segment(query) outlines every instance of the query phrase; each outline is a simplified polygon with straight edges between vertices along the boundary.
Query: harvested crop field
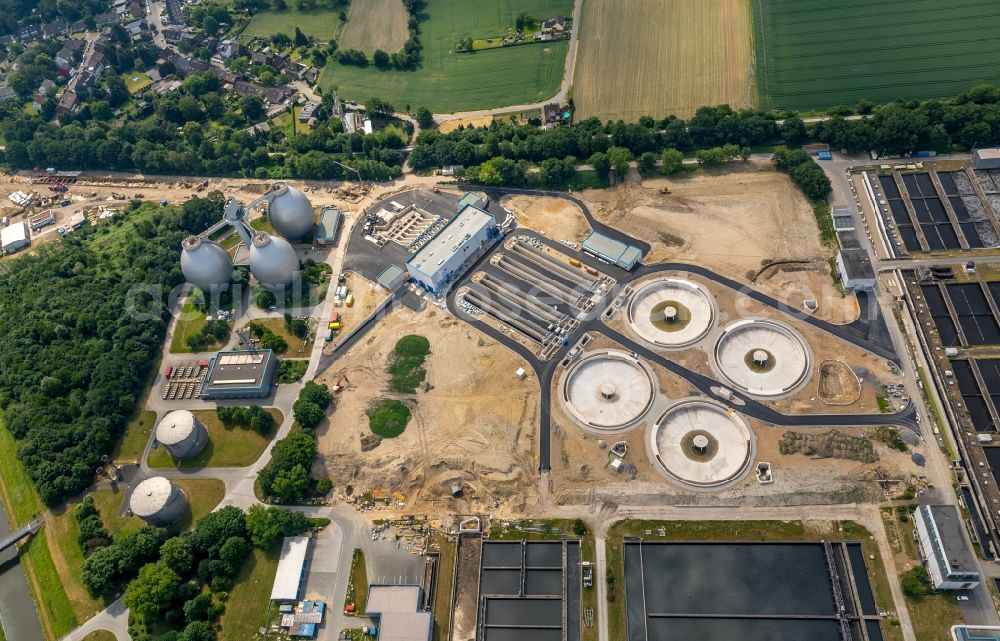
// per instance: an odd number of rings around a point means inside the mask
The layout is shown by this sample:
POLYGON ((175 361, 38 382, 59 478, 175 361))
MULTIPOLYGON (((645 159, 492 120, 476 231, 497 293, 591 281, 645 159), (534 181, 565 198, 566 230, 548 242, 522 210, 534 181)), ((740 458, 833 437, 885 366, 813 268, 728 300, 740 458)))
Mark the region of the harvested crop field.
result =
POLYGON ((577 119, 598 116, 603 120, 612 119, 636 120, 643 115, 662 117, 669 115, 689 116, 700 106, 726 103, 735 106, 749 106, 752 99, 750 76, 752 51, 749 8, 746 0, 633 0, 623 3, 606 0, 589 0, 584 4, 579 40, 579 56, 574 73, 574 98, 577 119))
POLYGON ((1000 23, 1000 5, 990 0, 966 0, 944 4, 936 0, 909 0, 905 2, 885 2, 810 0, 753 0, 758 96, 762 109, 822 109, 835 105, 852 105, 863 99, 883 103, 898 98, 910 99, 951 96, 1000 77, 1000 49, 993 39, 1000 23))
POLYGON ((327 42, 335 40, 340 26, 338 11, 331 9, 318 9, 300 10, 290 4, 287 8, 281 11, 263 10, 255 14, 247 26, 240 35, 247 38, 251 37, 268 38, 278 33, 292 36, 297 26, 305 35, 320 42, 327 42))
POLYGON ((408 37, 408 13, 400 0, 353 0, 337 46, 343 49, 358 49, 371 56, 377 49, 390 53, 401 50, 408 37))

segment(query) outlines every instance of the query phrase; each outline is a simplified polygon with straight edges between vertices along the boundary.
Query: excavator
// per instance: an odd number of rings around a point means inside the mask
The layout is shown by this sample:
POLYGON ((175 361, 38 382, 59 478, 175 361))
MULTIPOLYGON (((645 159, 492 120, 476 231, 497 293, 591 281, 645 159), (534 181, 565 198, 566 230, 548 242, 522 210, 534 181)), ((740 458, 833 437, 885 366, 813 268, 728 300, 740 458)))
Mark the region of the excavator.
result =
POLYGON ((335 394, 340 392, 347 388, 349 381, 346 376, 346 373, 342 373, 337 381, 334 385, 332 390, 335 394))

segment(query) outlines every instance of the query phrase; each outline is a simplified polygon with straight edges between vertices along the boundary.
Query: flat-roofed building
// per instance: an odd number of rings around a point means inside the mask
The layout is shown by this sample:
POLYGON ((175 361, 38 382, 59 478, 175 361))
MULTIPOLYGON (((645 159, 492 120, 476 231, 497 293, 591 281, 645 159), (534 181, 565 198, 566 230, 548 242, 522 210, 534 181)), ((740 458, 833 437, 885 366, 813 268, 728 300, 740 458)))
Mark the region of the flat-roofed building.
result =
POLYGON ((323 246, 332 245, 336 245, 336 237, 341 218, 341 212, 339 208, 335 207, 326 207, 322 209, 316 231, 316 243, 323 246))
POLYGON ((919 544, 933 588, 940 590, 951 590, 974 589, 980 583, 980 576, 972 550, 965 537, 964 524, 960 514, 955 506, 921 505, 918 509, 915 518, 919 544))
POLYGON ((849 289, 869 289, 875 287, 875 273, 869 257, 866 250, 859 248, 850 248, 839 251, 836 260, 838 270, 843 286, 849 289))
POLYGON ((376 584, 370 586, 365 608, 368 615, 378 619, 378 641, 427 641, 431 638, 432 624, 432 613, 423 609, 423 591, 419 585, 409 585, 376 584))
POLYGON ((271 594, 270 600, 279 603, 290 603, 298 601, 298 597, 305 572, 306 560, 310 538, 301 536, 286 537, 283 541, 271 594))
POLYGON ((1000 148, 988 148, 984 149, 976 149, 972 155, 973 165, 976 169, 1000 169, 1000 148))
POLYGON ((497 228, 494 216, 488 212, 471 205, 465 207, 428 241, 406 263, 407 271, 414 280, 430 291, 436 293, 441 291, 462 274, 469 259, 477 253, 497 236, 497 228))
POLYGON ((27 222, 21 221, 12 224, 0 230, 0 251, 4 254, 9 254, 17 251, 30 245, 30 234, 27 222))
POLYGON ((278 369, 278 360, 270 349, 260 350, 226 351, 220 352, 210 361, 209 369, 202 386, 201 398, 209 400, 241 398, 262 398, 270 395, 278 369))
POLYGON ((623 269, 630 270, 635 266, 642 257, 642 251, 636 247, 597 232, 592 232, 582 244, 583 251, 623 269))

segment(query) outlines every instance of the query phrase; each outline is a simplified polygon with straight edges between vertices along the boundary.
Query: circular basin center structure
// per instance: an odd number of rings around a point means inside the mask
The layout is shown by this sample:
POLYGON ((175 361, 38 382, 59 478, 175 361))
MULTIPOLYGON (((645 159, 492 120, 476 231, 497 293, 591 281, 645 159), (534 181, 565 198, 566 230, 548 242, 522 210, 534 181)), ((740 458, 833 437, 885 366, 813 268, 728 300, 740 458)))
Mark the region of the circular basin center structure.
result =
POLYGON ((641 285, 632 298, 628 308, 628 320, 635 331, 645 340, 656 345, 672 348, 686 347, 703 338, 713 325, 715 314, 713 302, 707 291, 697 284, 687 280, 672 278, 659 278, 641 285))
POLYGON ((659 470, 669 478, 689 488, 702 490, 719 489, 740 480, 750 468, 755 447, 752 431, 739 415, 716 403, 703 400, 683 400, 667 410, 650 433, 650 447, 659 470))
POLYGON ((570 414, 584 427, 602 431, 613 431, 627 428, 641 419, 653 403, 655 389, 653 376, 646 366, 626 352, 615 350, 607 350, 586 355, 574 364, 563 379, 561 392, 563 401, 570 414))
POLYGON ((811 356, 809 348, 802 337, 789 327, 775 320, 742 320, 726 327, 716 345, 715 359, 718 370, 727 381, 738 389, 757 396, 770 397, 786 394, 801 386, 808 378, 811 372, 811 356))

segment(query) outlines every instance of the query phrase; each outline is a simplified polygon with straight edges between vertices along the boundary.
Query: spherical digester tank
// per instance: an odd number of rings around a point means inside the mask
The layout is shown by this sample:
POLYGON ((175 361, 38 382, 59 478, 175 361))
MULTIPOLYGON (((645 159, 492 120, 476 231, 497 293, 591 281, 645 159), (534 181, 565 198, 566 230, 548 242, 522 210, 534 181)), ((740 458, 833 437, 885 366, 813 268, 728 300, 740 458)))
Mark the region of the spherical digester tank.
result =
POLYGON ((227 251, 216 242, 195 236, 189 236, 182 241, 181 269, 187 281, 205 292, 224 291, 229 285, 233 271, 233 263, 227 251))
POLYGON ((314 217, 312 204, 302 191, 282 183, 277 183, 268 197, 268 214, 272 227, 283 237, 294 240, 301 240, 311 235, 314 228, 314 217))
POLYGON ((258 232, 252 239, 249 256, 249 267, 252 274, 262 286, 272 291, 282 291, 291 284, 294 274, 299 271, 299 261, 295 251, 289 243, 282 238, 269 235, 265 232, 258 232))

